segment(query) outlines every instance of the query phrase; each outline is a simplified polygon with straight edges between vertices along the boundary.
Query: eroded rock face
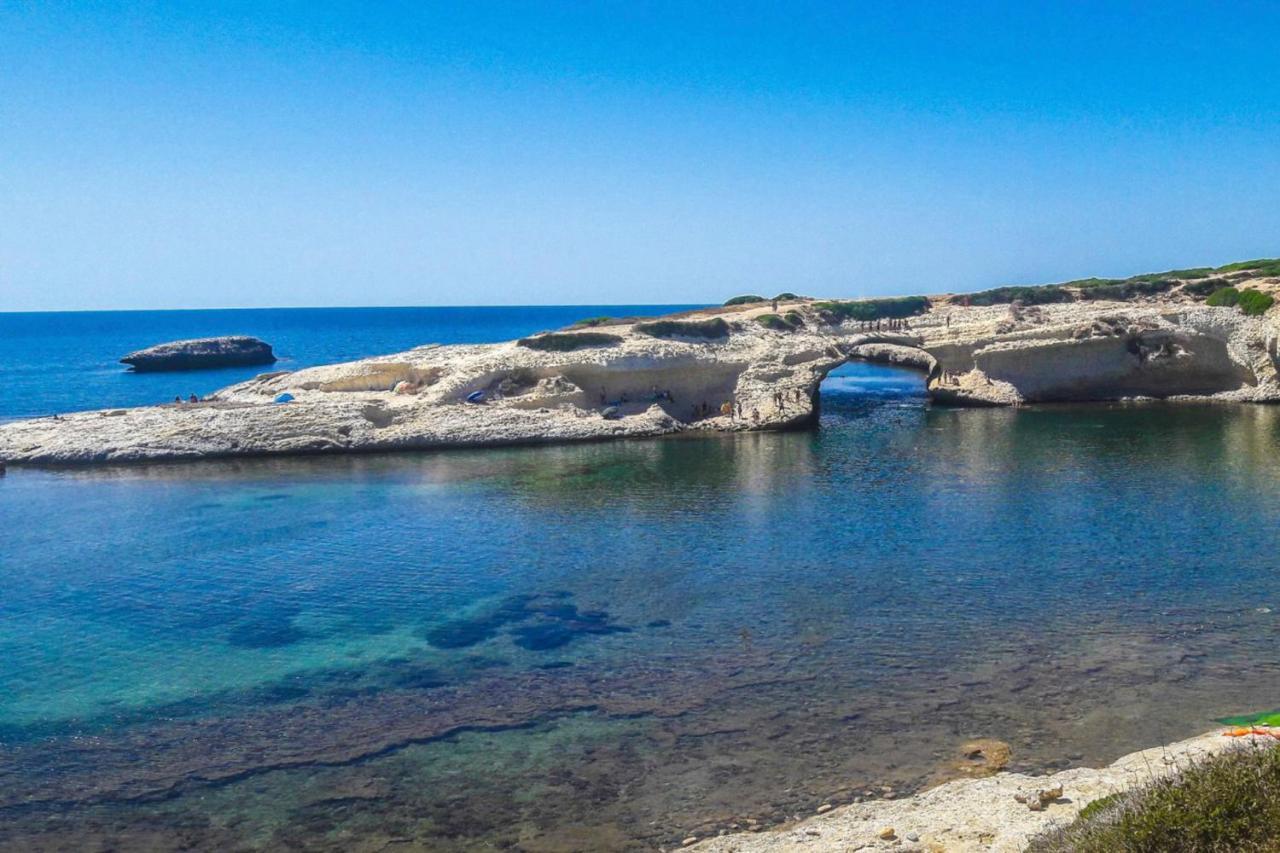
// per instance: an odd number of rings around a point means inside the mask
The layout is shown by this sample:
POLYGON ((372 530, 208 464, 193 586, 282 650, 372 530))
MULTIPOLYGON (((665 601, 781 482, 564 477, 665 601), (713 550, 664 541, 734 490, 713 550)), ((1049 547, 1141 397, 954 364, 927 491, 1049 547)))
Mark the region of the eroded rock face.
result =
POLYGON ((210 338, 183 340, 161 344, 127 354, 119 360, 139 372, 177 371, 237 366, 248 366, 272 364, 276 361, 271 345, 259 339, 248 336, 225 336, 210 338))
MULTIPOLYGON (((1194 397, 1257 402, 1280 401, 1277 361, 1278 330, 1270 316, 1246 317, 1234 308, 1210 308, 1189 298, 1126 303, 1090 300, 1025 308, 1007 305, 971 308, 947 297, 935 297, 928 312, 902 323, 841 322, 806 300, 790 301, 782 310, 801 319, 782 332, 756 320, 769 306, 738 306, 691 313, 659 322, 599 324, 590 347, 530 346, 528 341, 483 345, 425 346, 403 353, 292 372, 266 374, 222 390, 203 403, 86 413, 0 425, 0 457, 14 463, 74 464, 274 454, 400 450, 654 436, 690 430, 775 430, 807 427, 815 421, 818 385, 828 372, 851 358, 891 363, 919 369, 934 401, 958 405, 1014 405, 1032 402, 1194 397), (688 328, 712 328, 718 333, 704 337, 682 333, 688 328), (654 336, 653 327, 682 330, 680 334, 654 336)), ((184 341, 180 361, 201 348, 184 341)))

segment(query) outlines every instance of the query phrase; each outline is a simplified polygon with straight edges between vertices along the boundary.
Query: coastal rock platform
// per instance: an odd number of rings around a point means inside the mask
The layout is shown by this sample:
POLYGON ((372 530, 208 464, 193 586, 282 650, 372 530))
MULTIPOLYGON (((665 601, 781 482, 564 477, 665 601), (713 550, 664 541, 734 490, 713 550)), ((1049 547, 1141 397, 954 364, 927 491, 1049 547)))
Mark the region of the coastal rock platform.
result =
MULTIPOLYGON (((693 432, 797 429, 813 425, 818 414, 820 382, 831 370, 852 359, 887 363, 921 371, 929 396, 939 403, 968 406, 1150 398, 1280 402, 1276 311, 1250 317, 1233 307, 1214 307, 1180 289, 1153 297, 1119 302, 1093 298, 1043 305, 1002 304, 974 305, 964 296, 931 296, 913 316, 866 321, 832 308, 859 304, 788 300, 773 313, 767 303, 707 309, 656 319, 600 320, 503 344, 424 346, 401 353, 291 372, 269 373, 219 391, 201 403, 98 411, 0 425, 0 458, 15 464, 117 463, 254 455, 404 450, 648 437, 693 432)), ((1242 274, 1235 283, 1275 292, 1280 281, 1242 274)))

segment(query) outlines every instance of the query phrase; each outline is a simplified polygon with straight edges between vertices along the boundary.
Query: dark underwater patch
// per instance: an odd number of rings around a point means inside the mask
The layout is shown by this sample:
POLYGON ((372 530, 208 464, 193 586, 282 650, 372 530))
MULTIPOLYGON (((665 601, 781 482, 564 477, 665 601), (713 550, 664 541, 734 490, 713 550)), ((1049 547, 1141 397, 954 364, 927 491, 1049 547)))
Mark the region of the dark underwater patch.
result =
POLYGON ((474 617, 453 620, 426 628, 419 633, 430 645, 440 649, 466 648, 494 638, 503 629, 517 624, 510 632, 516 645, 529 650, 542 651, 563 647, 582 635, 602 635, 628 631, 628 628, 611 624, 606 610, 579 611, 577 606, 566 600, 572 594, 565 591, 555 591, 542 595, 520 595, 507 598, 491 611, 474 617), (532 619, 534 624, 523 624, 532 619))
POLYGON ((653 620, 647 623, 646 627, 651 628, 663 628, 671 626, 671 621, 666 619, 659 619, 657 620, 653 620))
POLYGON ((253 617, 233 627, 228 634, 227 641, 232 645, 240 648, 263 649, 284 647, 298 642, 306 637, 306 633, 294 626, 291 614, 272 614, 253 617))
POLYGON ((450 621, 425 630, 422 635, 431 646, 440 649, 458 649, 476 645, 495 636, 505 622, 491 619, 467 619, 450 621))
POLYGON ((563 647, 573 640, 575 635, 572 630, 557 622, 551 622, 517 628, 513 633, 515 645, 534 651, 543 651, 563 647))

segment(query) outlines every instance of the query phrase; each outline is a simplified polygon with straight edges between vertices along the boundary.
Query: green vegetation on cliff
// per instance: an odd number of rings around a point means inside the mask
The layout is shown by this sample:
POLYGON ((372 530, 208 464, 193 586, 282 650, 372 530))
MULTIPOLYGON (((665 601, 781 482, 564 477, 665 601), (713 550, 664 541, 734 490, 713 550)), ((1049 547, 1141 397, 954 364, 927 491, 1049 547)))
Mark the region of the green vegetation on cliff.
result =
POLYGON ((1274 303, 1274 297, 1254 289, 1246 289, 1240 292, 1238 304, 1242 313, 1251 316, 1258 316, 1264 314, 1274 303))
POLYGON ((623 341, 620 336, 605 333, 587 332, 577 333, 550 333, 521 339, 516 342, 519 346, 542 351, 565 352, 590 347, 612 346, 623 341))
MULTIPOLYGON (((1155 295, 1179 288, 1184 293, 1194 296, 1207 296, 1223 288, 1228 283, 1221 276, 1231 273, 1248 272, 1260 277, 1280 276, 1280 259, 1259 259, 1229 264, 1217 268, 1207 267, 1170 270, 1163 272, 1141 274, 1122 279, 1096 278, 1079 279, 1057 284, 1002 287, 960 296, 967 304, 983 306, 1019 302, 1030 305, 1069 302, 1077 299, 1127 301, 1138 297, 1155 295)), ((1254 306, 1248 313, 1262 313, 1254 306)))
POLYGON ((605 316, 586 318, 579 320, 572 324, 572 328, 594 327, 608 324, 614 322, 613 317, 605 316))
POLYGON ((1249 746, 1212 757, 1183 769, 1179 775, 1151 783, 1133 791, 1107 797, 1085 808, 1072 824, 1033 840, 1028 849, 1034 853, 1108 853, 1112 851, 1150 851, 1154 853, 1188 853, 1206 851, 1280 851, 1280 747, 1249 746))
POLYGON ((1270 295, 1251 288, 1240 290, 1230 286, 1220 288, 1212 293, 1206 300, 1206 305, 1214 307, 1227 307, 1238 306, 1242 313, 1251 316, 1258 316, 1264 314, 1274 303, 1274 297, 1270 295))
POLYGON ((1058 285, 1044 285, 1042 286, 1014 286, 1002 287, 970 294, 965 297, 968 304, 982 306, 1010 303, 1016 301, 1026 304, 1044 304, 1074 301, 1071 292, 1058 285))
POLYGON ((786 332, 794 331, 804 326, 804 319, 798 312, 792 311, 781 316, 774 314, 764 314, 755 318, 759 324, 773 331, 786 332))
POLYGON ((920 296, 903 297, 843 302, 830 301, 813 303, 813 307, 826 322, 837 323, 848 320, 859 321, 870 321, 893 318, 897 319, 921 314, 929 309, 930 303, 927 298, 920 296))
POLYGON ((765 298, 757 295, 741 295, 729 299, 724 302, 724 306, 731 306, 760 303, 767 301, 765 298))
POLYGON ((634 327, 637 332, 659 338, 685 337, 709 339, 723 338, 729 336, 730 328, 727 322, 719 317, 700 321, 659 320, 651 322, 638 324, 634 327))

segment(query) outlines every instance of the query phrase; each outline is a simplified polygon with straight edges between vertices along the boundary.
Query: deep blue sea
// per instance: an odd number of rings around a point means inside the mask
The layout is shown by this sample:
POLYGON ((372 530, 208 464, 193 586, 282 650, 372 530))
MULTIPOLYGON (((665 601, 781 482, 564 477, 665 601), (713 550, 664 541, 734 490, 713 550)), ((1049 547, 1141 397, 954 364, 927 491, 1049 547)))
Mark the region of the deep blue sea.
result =
POLYGON ((175 396, 203 395, 268 370, 285 370, 403 351, 422 344, 498 342, 567 325, 585 317, 654 315, 696 306, 555 306, 415 308, 336 308, 0 313, 0 368, 3 372, 0 419, 32 417, 83 409, 138 406, 172 401, 175 396), (233 334, 254 335, 272 344, 279 361, 275 366, 224 369, 181 373, 133 373, 118 361, 127 352, 168 341, 233 334))
MULTIPOLYGON (((996 737, 1012 745, 1014 768, 1030 771, 1109 761, 1126 752, 1206 731, 1217 716, 1279 707, 1280 408, 1140 404, 963 410, 931 406, 915 373, 851 363, 824 382, 817 430, 527 448, 59 470, 12 468, 0 481, 0 845, 5 850, 652 850, 755 820, 767 825, 858 797, 913 790, 945 776, 969 737, 996 737)), ((5 414, 149 402, 241 379, 237 371, 143 379, 111 364, 125 349, 188 335, 240 332, 262 335, 298 365, 443 341, 501 339, 599 314, 655 313, 660 308, 586 308, 51 315, 3 315, 5 414)))

